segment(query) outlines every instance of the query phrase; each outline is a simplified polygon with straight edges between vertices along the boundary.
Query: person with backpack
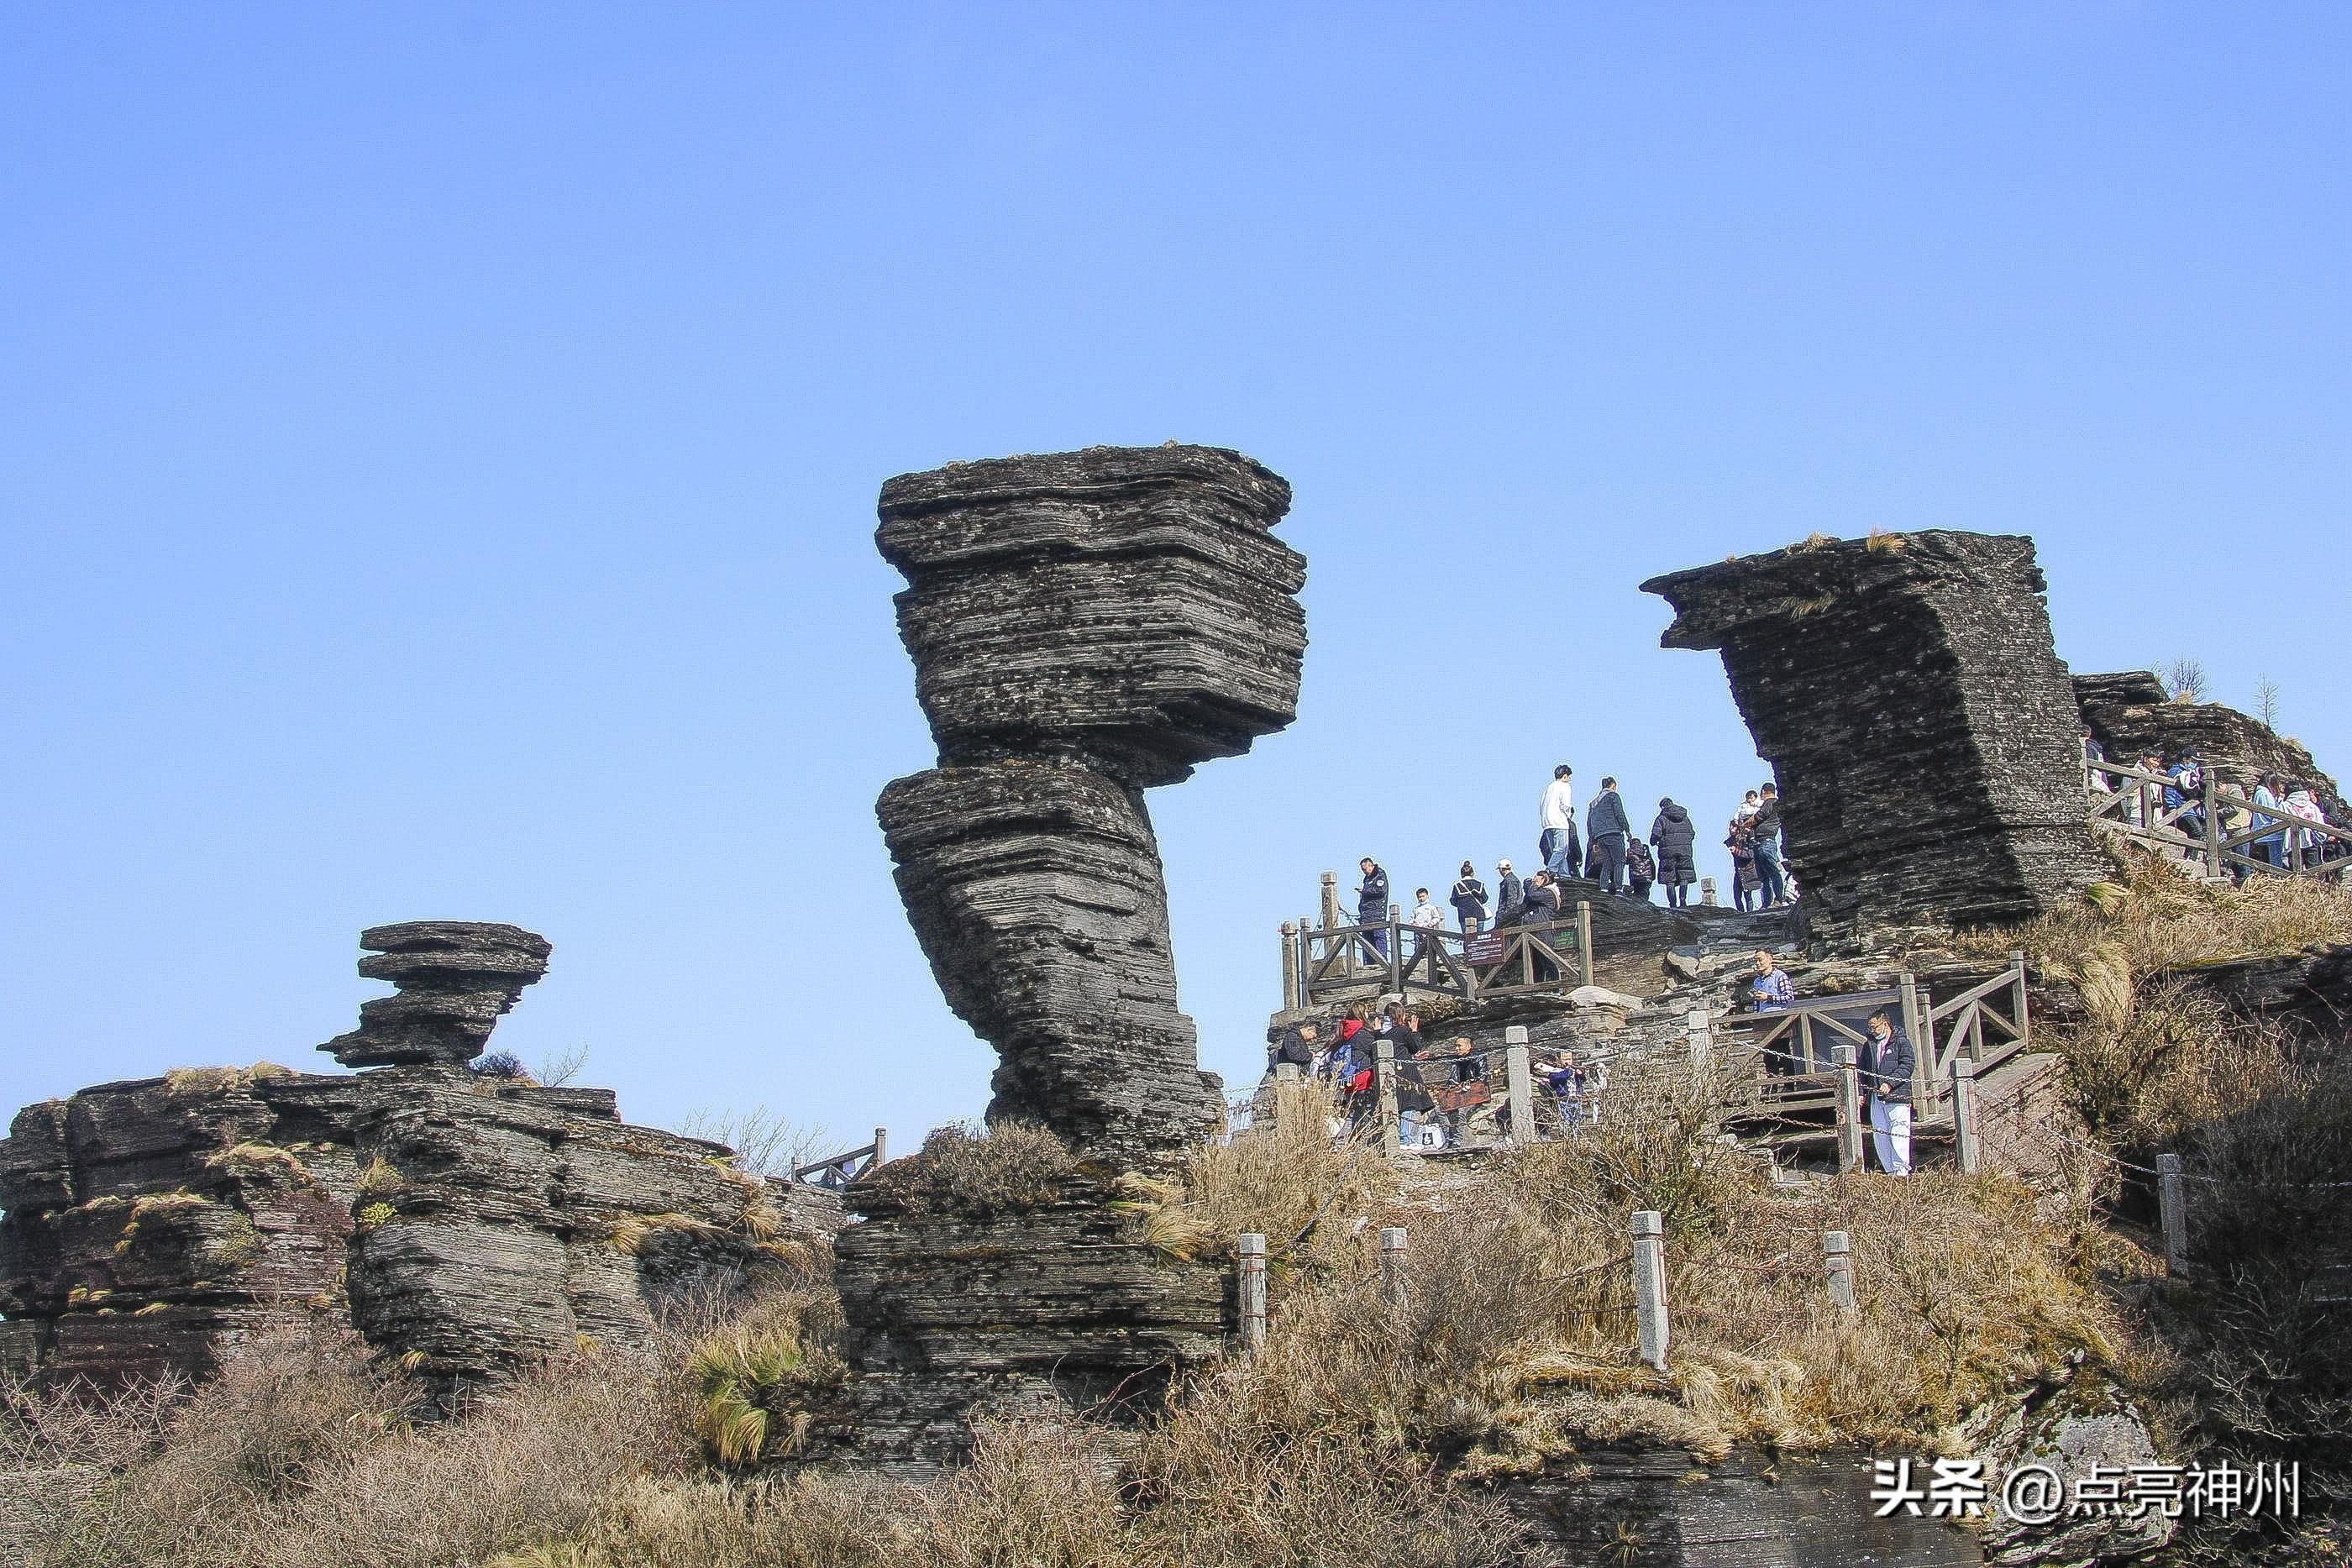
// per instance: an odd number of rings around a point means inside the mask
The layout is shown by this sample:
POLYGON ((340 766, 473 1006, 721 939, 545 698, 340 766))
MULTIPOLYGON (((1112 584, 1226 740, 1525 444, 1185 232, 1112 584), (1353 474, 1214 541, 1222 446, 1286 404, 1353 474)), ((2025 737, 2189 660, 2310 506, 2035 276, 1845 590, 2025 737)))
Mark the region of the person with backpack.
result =
POLYGON ((1449 901, 1455 912, 1459 927, 1465 935, 1475 935, 1483 927, 1487 910, 1487 891, 1483 882, 1476 876, 1473 863, 1467 860, 1461 863, 1459 878, 1451 890, 1449 901))
POLYGON ((1686 810, 1668 798, 1662 798, 1648 839, 1655 846, 1657 876, 1666 886, 1668 907, 1687 907, 1689 888, 1696 879, 1695 864, 1696 829, 1686 810))
POLYGON ((1755 903, 1760 885, 1760 877, 1757 869, 1752 831, 1748 821, 1735 815, 1724 842, 1733 862, 1733 889, 1735 908, 1741 912, 1748 912, 1755 903))
POLYGON ((1657 874, 1656 863, 1645 841, 1636 838, 1629 840, 1626 852, 1626 866, 1629 896, 1637 901, 1647 903, 1657 874))
POLYGON ((2164 803, 2168 812, 2178 810, 2180 814, 2172 821, 2177 830, 2193 839, 2202 839, 2204 831, 2202 803, 2203 786, 2200 759, 2193 749, 2180 757, 2166 772, 2169 781, 2164 789, 2164 803))

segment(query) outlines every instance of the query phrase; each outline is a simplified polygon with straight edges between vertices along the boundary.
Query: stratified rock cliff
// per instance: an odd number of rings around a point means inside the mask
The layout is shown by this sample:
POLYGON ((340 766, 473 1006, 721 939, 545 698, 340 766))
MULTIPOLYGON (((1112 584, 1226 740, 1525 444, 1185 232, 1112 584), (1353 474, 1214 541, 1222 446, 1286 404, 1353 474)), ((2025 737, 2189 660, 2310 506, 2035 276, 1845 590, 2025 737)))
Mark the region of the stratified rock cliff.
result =
POLYGON ((654 1304, 671 1291, 732 1289, 826 1242, 840 1221, 836 1198, 732 1170, 720 1146, 620 1123, 612 1092, 478 1076, 466 1069, 521 989, 545 971, 546 940, 509 925, 424 921, 365 931, 361 974, 400 983, 400 994, 362 1003, 362 1027, 327 1046, 346 1061, 399 1063, 352 1075, 309 1075, 266 1064, 248 1070, 184 1070, 156 1079, 101 1086, 24 1109, 0 1149, 0 1358, 14 1371, 111 1383, 167 1374, 202 1377, 233 1344, 278 1313, 348 1311, 367 1339, 445 1395, 588 1337, 625 1342, 650 1332, 654 1304))
POLYGON ((1735 699, 1782 789, 1784 841, 1814 928, 1833 934, 1869 921, 1942 920, 1962 925, 2017 922, 2050 909, 2101 876, 2107 865, 2085 825, 2077 708, 2066 670, 2056 655, 2031 538, 1929 530, 1855 541, 1822 540, 1654 579, 1643 587, 1665 598, 1677 612, 1664 646, 1721 650, 1735 699))
POLYGON ((910 583, 896 602, 942 767, 891 784, 877 807, 909 915, 951 1007, 1002 1053, 990 1116, 1041 1122, 1087 1155, 1120 1166, 1160 1165, 1216 1124, 1219 1089, 1198 1071, 1192 1023, 1177 1010, 1161 868, 1140 789, 1182 779, 1200 760, 1237 753, 1293 718, 1304 646, 1303 559, 1269 535, 1290 501, 1286 482, 1231 451, 1170 444, 967 463, 888 481, 882 492, 877 545, 910 583))

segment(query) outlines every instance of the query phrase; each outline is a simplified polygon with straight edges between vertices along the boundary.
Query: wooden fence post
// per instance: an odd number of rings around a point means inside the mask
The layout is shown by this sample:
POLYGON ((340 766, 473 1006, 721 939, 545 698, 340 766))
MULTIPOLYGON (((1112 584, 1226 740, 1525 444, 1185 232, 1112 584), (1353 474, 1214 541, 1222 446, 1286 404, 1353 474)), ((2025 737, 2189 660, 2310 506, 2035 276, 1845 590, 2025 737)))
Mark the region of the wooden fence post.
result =
POLYGON ((2031 1038, 2030 1003, 2025 950, 2011 949, 2009 956, 2013 971, 2012 998, 2013 1017, 2018 1030, 2019 1047, 2021 1051, 2030 1045, 2031 1038))
POLYGON ((1380 1233, 1380 1274, 1381 1292, 1385 1303, 1392 1312, 1402 1315, 1408 1308, 1407 1246, 1408 1237, 1405 1227, 1384 1227, 1380 1233))
POLYGON ((1577 923, 1580 960, 1580 985, 1588 987, 1595 984, 1591 915, 1590 901, 1580 900, 1578 906, 1577 923))
POLYGON ((2218 879, 2225 875, 2217 811, 2217 783, 2215 772, 2210 768, 2200 767, 2202 791, 2201 811, 2203 833, 2203 850, 2208 877, 2218 879))
POLYGON ((1523 1145, 1538 1141, 1537 1120, 1533 1096, 1528 1030, 1525 1026, 1512 1025, 1506 1028, 1507 1091, 1511 1109, 1513 1141, 1523 1145))
POLYGON ((1851 1042, 1842 1040, 1832 1045, 1832 1053, 1837 1078, 1837 1115, 1838 1168, 1842 1175, 1862 1169, 1862 1127, 1857 1113, 1859 1077, 1854 1048, 1851 1042))
POLYGON ((2164 1249, 2170 1273, 2178 1278, 2188 1270, 2185 1186, 2180 1158, 2176 1153, 2158 1154, 2158 1158, 2160 1216, 2164 1249))
POLYGON ((1664 1374, 1669 1341, 1669 1325, 1665 1276, 1664 1269, 1662 1217, 1659 1211, 1643 1210, 1632 1215, 1633 1260, 1638 1326, 1638 1350, 1641 1360, 1664 1374))
POLYGON ((1255 1351, 1263 1345, 1266 1329, 1266 1277, 1265 1238, 1262 1233, 1240 1233, 1236 1249, 1239 1265, 1238 1302, 1242 1338, 1245 1348, 1255 1351))
MULTIPOLYGON (((1327 871, 1320 875, 1319 900, 1320 925, 1328 932, 1340 925, 1337 872, 1327 871)), ((1343 945, 1339 972, 1342 977, 1353 977, 1357 963, 1356 939, 1350 936, 1343 945)), ((1327 961, 1333 938, 1326 936, 1327 961)))
POLYGON ((1980 1157, 1976 1107, 1976 1063, 1965 1056, 1958 1056, 1952 1062, 1952 1082, 1955 1150, 1959 1170, 1963 1176, 1975 1176, 1979 1173, 1980 1157))
POLYGON ((873 1151, 870 1166, 877 1168, 887 1162, 887 1129, 877 1126, 874 1130, 873 1151))
POLYGON ((1841 1229, 1822 1233, 1829 1294, 1833 1305, 1850 1312, 1855 1305, 1853 1280, 1853 1270, 1849 1233, 1841 1229))
POLYGON ((1300 1007, 1300 977, 1295 928, 1291 922, 1284 921, 1280 927, 1282 988, 1282 1007, 1286 1009, 1300 1007))
POLYGON ((1377 1111, 1383 1154, 1392 1157, 1399 1151, 1399 1112, 1395 1083, 1394 1044, 1389 1035, 1383 1033, 1375 1040, 1377 1111))
POLYGON ((1402 961, 1401 934, 1400 906, 1391 903, 1388 908, 1386 989, 1391 992, 1401 992, 1402 988, 1402 961))
POLYGON ((1298 1004, 1302 1009, 1313 1004, 1313 943, 1310 923, 1303 914, 1297 922, 1297 964, 1299 978, 1298 1004))

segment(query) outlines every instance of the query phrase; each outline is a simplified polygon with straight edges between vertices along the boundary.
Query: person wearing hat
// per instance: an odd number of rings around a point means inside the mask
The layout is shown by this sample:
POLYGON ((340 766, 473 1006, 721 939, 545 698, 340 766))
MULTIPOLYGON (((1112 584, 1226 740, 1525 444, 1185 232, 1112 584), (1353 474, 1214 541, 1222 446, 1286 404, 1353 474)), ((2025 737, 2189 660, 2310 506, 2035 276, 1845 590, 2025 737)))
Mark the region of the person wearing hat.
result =
POLYGON ((1495 924, 1498 927, 1515 924, 1524 902, 1523 886, 1508 858, 1497 862, 1498 881, 1495 924))

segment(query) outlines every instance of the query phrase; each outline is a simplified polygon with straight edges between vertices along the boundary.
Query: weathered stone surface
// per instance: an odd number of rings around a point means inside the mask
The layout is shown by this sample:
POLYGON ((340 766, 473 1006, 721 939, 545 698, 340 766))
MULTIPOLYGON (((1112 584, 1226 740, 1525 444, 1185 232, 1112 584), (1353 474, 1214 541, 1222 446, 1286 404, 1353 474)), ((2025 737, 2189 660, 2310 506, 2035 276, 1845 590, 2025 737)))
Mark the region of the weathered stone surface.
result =
POLYGON ((2262 774, 2269 773, 2306 786, 2332 821, 2347 821, 2346 803, 2333 779, 2321 771, 2311 753, 2293 738, 2282 737, 2257 719, 2225 705, 2170 702, 2157 676, 2145 671, 2074 676, 2073 684, 2084 720, 2111 761, 2130 765, 2150 750, 2169 760, 2194 750, 2217 777, 2251 791, 2262 774))
POLYGON ((1899 1513, 1883 1520, 1872 1497, 1874 1455, 1852 1448, 1815 1454, 1775 1454, 1746 1448, 1705 1465, 1679 1448, 1603 1448, 1549 1465, 1539 1474, 1496 1482, 1494 1489, 1545 1542, 1567 1549, 1566 1562, 1624 1568, 1845 1568, 1863 1563, 1890 1568, 1971 1568, 1986 1560, 1974 1535, 1942 1521, 1899 1513))
POLYGON ((362 1003, 360 1028, 318 1047, 346 1066, 363 1067, 438 1062, 461 1066, 481 1054, 498 1019, 512 1009, 522 989, 542 977, 552 947, 544 938, 509 925, 475 922, 420 921, 373 927, 362 932, 361 945, 373 955, 360 961, 359 971, 364 977, 389 981, 401 988, 395 995, 362 1003))
POLYGON ((2341 1046, 2352 1033, 2352 946, 2314 944, 2293 955, 2225 960, 2175 967, 2166 973, 2213 994, 2242 1017, 2277 1023, 2305 1040, 2341 1046))
POLYGON ((939 769, 894 781, 883 793, 878 810, 909 917, 951 1008, 1001 1052, 989 1118, 1039 1122, 1076 1146, 1123 1166, 1151 1165, 1213 1130, 1222 1109, 1216 1083, 1198 1071, 1193 1023, 1177 1009, 1160 860, 1139 792, 1083 767, 1048 760, 939 769))
MULTIPOLYGON (((2000 1424, 1979 1444, 1991 1496, 1999 1498, 2008 1475, 2022 1466, 2042 1465, 2065 1482, 2099 1473, 2128 1476, 2136 1469, 2160 1462, 2144 1418, 2116 1387, 2092 1380, 2080 1380, 2038 1392, 2000 1416, 2000 1424)), ((1996 1511, 1983 1532, 1986 1563, 2009 1567, 2120 1562, 2154 1551, 2170 1540, 2176 1525, 2158 1508, 2139 1515, 2085 1513, 2030 1525, 1996 1511)))
POLYGON ((348 1137, 311 1113, 284 1113, 274 1097, 293 1075, 268 1065, 252 1070, 184 1071, 160 1078, 101 1085, 20 1111, 0 1152, 0 1312, 7 1315, 8 1359, 20 1370, 113 1382, 173 1374, 194 1378, 209 1372, 224 1349, 280 1312, 308 1304, 338 1309, 354 1174, 348 1137))
POLYGON ((882 489, 877 546, 911 585, 897 598, 900 632, 918 670, 918 692, 946 765, 1064 755, 1136 787, 1178 782, 1201 760, 1238 754, 1293 719, 1305 641, 1303 612, 1293 596, 1304 583, 1304 559, 1270 537, 1291 500, 1288 484, 1250 459, 1226 450, 1171 444, 1158 448, 1105 448, 963 464, 890 479, 882 489))
POLYGON ((1964 925, 2018 922, 2059 904, 2108 870, 2084 821, 2077 709, 2066 669, 2056 657, 2030 538, 1929 531, 1853 541, 1822 541, 1654 579, 1643 587, 1665 598, 1677 612, 1664 646, 1721 649, 1735 699, 1783 789, 1784 842, 1815 931, 1833 938, 1861 924, 1937 919, 1964 925))
POLYGON ((1059 1200, 1026 1211, 984 1217, 909 1213, 895 1199, 887 1167, 879 1183, 852 1189, 867 1222, 843 1229, 835 1242, 835 1278, 849 1330, 848 1358, 857 1372, 818 1455, 901 1474, 919 1474, 962 1458, 971 1449, 970 1420, 977 1410, 1047 1408, 1057 1400, 1108 1416, 1152 1408, 1172 1375, 1219 1353, 1227 1323, 1225 1271, 1213 1265, 1163 1260, 1145 1243, 1141 1220, 1109 1207, 1112 1192, 1081 1176, 1068 1181, 1059 1200))

